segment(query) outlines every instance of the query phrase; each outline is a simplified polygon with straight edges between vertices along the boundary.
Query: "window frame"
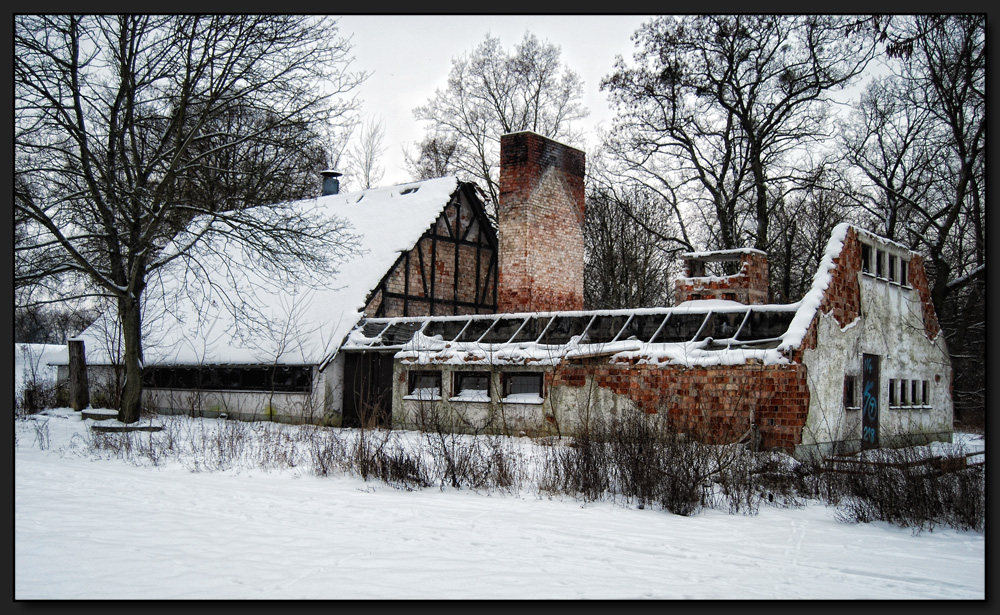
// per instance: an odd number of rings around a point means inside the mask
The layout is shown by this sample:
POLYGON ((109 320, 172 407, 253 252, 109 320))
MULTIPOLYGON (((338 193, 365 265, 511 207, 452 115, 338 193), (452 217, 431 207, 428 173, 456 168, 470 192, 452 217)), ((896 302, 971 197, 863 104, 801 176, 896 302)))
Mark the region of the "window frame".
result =
POLYGON ((544 396, 544 372, 538 371, 514 371, 503 373, 502 383, 503 391, 503 397, 502 401, 506 403, 542 403, 544 396), (523 391, 519 392, 514 391, 514 383, 515 379, 527 379, 529 378, 537 383, 537 391, 527 392, 523 391), (531 398, 533 394, 537 399, 531 398))
POLYGON ((403 399, 414 399, 424 401, 434 401, 442 399, 442 372, 439 370, 407 370, 407 393, 403 399), (431 377, 436 383, 436 387, 417 386, 421 379, 431 377), (436 394, 430 394, 426 395, 415 392, 434 389, 438 390, 436 394))
POLYGON ((851 374, 847 374, 844 379, 844 384, 843 405, 846 410, 860 410, 860 405, 856 402, 858 401, 857 388, 858 376, 851 374))
POLYGON ((490 372, 483 370, 462 370, 452 372, 452 394, 450 401, 487 402, 491 400, 492 380, 490 372), (485 378, 486 389, 463 389, 463 382, 472 378, 485 378), (473 391, 483 391, 485 395, 473 396, 475 395, 461 395, 464 390, 473 391))

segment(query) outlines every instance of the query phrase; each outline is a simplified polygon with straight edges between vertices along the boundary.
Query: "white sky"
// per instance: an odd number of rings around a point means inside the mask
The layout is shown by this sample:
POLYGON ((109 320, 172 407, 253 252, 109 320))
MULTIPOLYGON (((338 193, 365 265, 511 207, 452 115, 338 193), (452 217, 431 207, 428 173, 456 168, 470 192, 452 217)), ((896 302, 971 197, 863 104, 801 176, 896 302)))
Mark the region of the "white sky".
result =
MULTIPOLYGON (((355 68, 373 73, 360 90, 364 114, 379 116, 385 121, 385 151, 382 161, 385 171, 382 186, 411 181, 405 170, 402 148, 422 139, 426 125, 414 119, 413 109, 426 103, 437 89, 444 89, 453 57, 470 52, 483 41, 487 33, 499 37, 503 48, 508 50, 521 41, 526 31, 561 48, 563 65, 577 73, 584 82, 585 93, 583 103, 591 114, 583 125, 588 133, 599 123, 610 124, 611 112, 604 92, 599 91, 600 80, 611 72, 616 54, 631 60, 634 48, 631 36, 650 15, 345 15, 339 21, 342 36, 353 36, 355 68)), ((596 146, 596 139, 588 134, 586 148, 596 146)))
MULTIPOLYGON (((711 509, 686 517, 627 503, 587 503, 567 497, 547 497, 529 479, 515 494, 484 494, 435 486, 408 492, 350 476, 316 476, 306 443, 287 451, 300 461, 294 468, 261 469, 257 452, 236 456, 228 470, 213 470, 191 452, 191 439, 214 443, 220 426, 230 438, 242 424, 244 437, 265 436, 290 447, 276 432, 292 433, 301 427, 269 423, 244 424, 208 419, 163 417, 173 422, 161 433, 141 435, 152 439, 172 432, 177 455, 132 464, 107 452, 96 456, 87 449, 92 421, 65 407, 14 424, 13 597, 15 601, 66 599, 637 599, 986 599, 985 534, 942 527, 922 533, 881 523, 851 524, 838 521, 836 509, 808 499, 799 508, 762 504, 756 517, 711 509)), ((526 454, 540 455, 545 449, 525 438, 514 439, 526 454)), ((412 445, 428 445, 418 432, 395 432, 412 445)), ((964 436, 970 450, 985 450, 984 438, 964 436)))

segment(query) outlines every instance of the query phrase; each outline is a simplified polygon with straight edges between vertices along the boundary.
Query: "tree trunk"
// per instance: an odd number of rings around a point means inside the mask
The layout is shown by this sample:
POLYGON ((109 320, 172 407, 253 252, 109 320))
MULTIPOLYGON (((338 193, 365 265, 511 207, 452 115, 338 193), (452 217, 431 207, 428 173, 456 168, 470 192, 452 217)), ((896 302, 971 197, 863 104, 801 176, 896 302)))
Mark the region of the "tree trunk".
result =
POLYGON ((125 382, 123 386, 119 416, 121 422, 132 423, 139 421, 142 398, 142 344, 140 302, 132 297, 119 299, 119 311, 121 315, 125 350, 124 362, 125 368, 125 382))
POLYGON ((69 367, 69 387, 70 407, 77 411, 81 411, 90 405, 88 380, 84 341, 70 339, 68 343, 69 367))

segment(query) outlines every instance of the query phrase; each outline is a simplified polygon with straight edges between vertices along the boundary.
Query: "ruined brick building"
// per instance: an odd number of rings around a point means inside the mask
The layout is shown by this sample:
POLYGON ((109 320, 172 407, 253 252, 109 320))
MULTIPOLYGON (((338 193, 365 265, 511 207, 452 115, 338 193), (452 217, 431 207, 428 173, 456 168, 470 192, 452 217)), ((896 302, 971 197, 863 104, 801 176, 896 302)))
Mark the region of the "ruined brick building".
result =
MULTIPOLYGON (((345 277, 321 288, 289 290, 250 280, 273 321, 295 321, 295 335, 277 340, 231 334, 240 328, 220 310, 205 318, 204 303, 153 324, 165 341, 146 355, 148 403, 161 411, 347 425, 366 423, 402 428, 424 427, 429 412, 459 430, 568 436, 598 415, 638 411, 664 414, 679 430, 707 439, 744 441, 801 455, 918 440, 950 440, 952 428, 951 367, 930 300, 921 257, 901 246, 846 224, 836 227, 808 295, 792 305, 768 303, 767 254, 750 249, 685 254, 686 274, 676 281, 674 307, 592 311, 583 310, 584 153, 528 131, 502 136, 498 231, 492 229, 475 186, 450 177, 350 194, 330 194, 303 203, 349 219, 365 251, 339 266, 345 277), (722 261, 734 264, 734 275, 709 275, 707 268, 722 261)), ((95 329, 84 333, 91 365, 98 364, 106 336, 95 329)))

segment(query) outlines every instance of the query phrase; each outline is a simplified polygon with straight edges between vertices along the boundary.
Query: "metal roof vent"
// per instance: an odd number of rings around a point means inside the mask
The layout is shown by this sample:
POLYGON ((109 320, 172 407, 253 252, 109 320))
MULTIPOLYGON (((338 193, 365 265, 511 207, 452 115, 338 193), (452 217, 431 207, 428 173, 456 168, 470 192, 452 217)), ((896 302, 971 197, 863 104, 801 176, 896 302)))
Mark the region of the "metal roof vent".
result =
POLYGON ((342 173, 331 169, 320 171, 320 173, 323 177, 322 196, 333 195, 339 194, 340 183, 338 178, 343 175, 342 173))

